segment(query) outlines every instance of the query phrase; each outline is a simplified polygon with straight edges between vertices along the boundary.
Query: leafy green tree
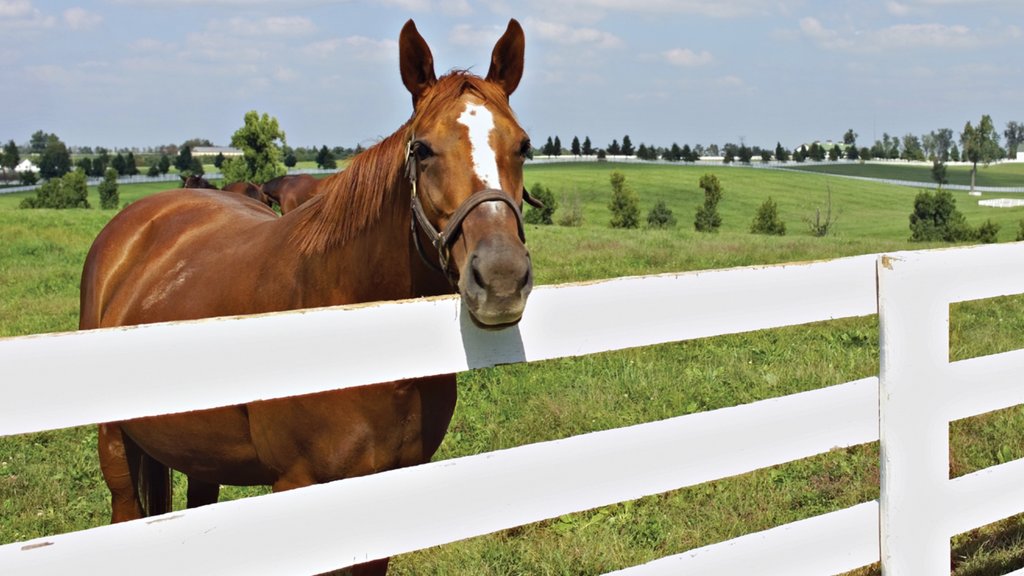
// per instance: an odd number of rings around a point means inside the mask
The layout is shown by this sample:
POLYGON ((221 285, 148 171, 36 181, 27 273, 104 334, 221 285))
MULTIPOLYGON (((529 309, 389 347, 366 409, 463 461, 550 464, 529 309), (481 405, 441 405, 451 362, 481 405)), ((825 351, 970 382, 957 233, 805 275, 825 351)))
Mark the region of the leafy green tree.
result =
POLYGON ((737 157, 740 162, 747 165, 751 164, 751 162, 753 155, 752 149, 744 144, 741 144, 737 150, 737 157))
POLYGON ((721 225, 721 217, 717 210, 717 206, 722 196, 722 192, 720 183, 717 177, 713 174, 705 174, 700 178, 699 185, 704 192, 705 196, 704 204, 697 211, 695 221, 695 229, 700 232, 717 232, 721 225))
POLYGON ((127 167, 126 160, 123 154, 119 153, 111 160, 110 166, 120 175, 127 175, 127 167))
POLYGON ((947 175, 946 164, 938 160, 934 160, 931 171, 931 175, 940 188, 948 182, 947 175))
POLYGON ((1004 131, 1004 135, 1006 139, 1006 150, 1008 157, 1013 158, 1019 153, 1019 145, 1024 139, 1024 124, 1016 121, 1008 122, 1004 131))
POLYGON ((991 117, 984 114, 976 127, 968 121, 961 135, 961 142, 964 158, 972 164, 971 175, 971 192, 974 192, 978 162, 987 165, 998 158, 1000 153, 999 144, 999 136, 994 127, 991 117))
POLYGON ((161 174, 159 164, 153 164, 149 166, 147 172, 147 176, 151 177, 156 177, 161 174))
POLYGON ((668 208, 664 200, 658 200, 649 212, 647 216, 647 224, 649 228, 659 229, 675 227, 677 223, 677 219, 673 214, 672 210, 668 208))
POLYGON ((860 159, 860 154, 858 149, 856 145, 849 145, 846 150, 846 158, 852 161, 856 161, 860 159))
POLYGON ((579 140, 577 136, 574 136, 571 145, 571 153, 575 156, 581 156, 581 145, 579 140))
POLYGON ((4 171, 13 171, 21 161, 18 147, 12 138, 8 143, 4 145, 2 152, 0 152, 0 168, 4 171))
POLYGON ((555 147, 553 139, 549 136, 547 140, 542 149, 542 154, 546 156, 553 156, 554 154, 555 147))
POLYGON ((768 150, 762 150, 761 153, 761 161, 764 165, 765 164, 769 163, 772 159, 772 153, 768 150))
POLYGON ((317 153, 316 160, 317 166, 323 169, 334 169, 337 167, 336 160, 332 152, 324 144, 317 153))
POLYGON ((974 231, 975 238, 980 242, 985 244, 996 243, 998 240, 998 232, 1001 227, 998 223, 992 222, 992 219, 988 219, 974 231))
POLYGON ((285 154, 284 163, 287 168, 292 168, 296 166, 298 161, 294 151, 290 151, 285 154))
POLYGON ((40 157, 40 177, 45 179, 58 178, 63 176, 71 171, 71 157, 67 147, 56 135, 50 135, 46 145, 40 157))
POLYGON ((129 151, 125 158, 125 164, 126 174, 132 176, 139 174, 139 171, 136 159, 133 152, 129 151))
POLYGON ((851 128, 847 130, 843 137, 843 144, 849 147, 851 146, 855 147, 858 134, 851 128))
POLYGON ((20 208, 53 208, 57 209, 76 208, 90 208, 87 196, 88 191, 85 172, 78 170, 67 173, 60 177, 53 177, 37 189, 35 198, 26 198, 20 203, 20 208))
POLYGON ((617 156, 622 154, 622 150, 620 145, 616 139, 613 139, 612 143, 607 147, 607 155, 617 156))
POLYGON ((625 182, 625 176, 621 173, 616 171, 609 175, 613 193, 609 206, 612 216, 610 223, 612 228, 638 228, 640 215, 638 195, 625 182))
POLYGON ((284 175, 287 171, 282 161, 281 149, 285 141, 285 132, 280 129, 277 119, 265 113, 261 115, 256 111, 250 111, 245 114, 243 127, 236 131, 232 137, 231 144, 242 151, 242 156, 231 158, 225 161, 222 171, 227 181, 245 181, 261 184, 280 176, 284 175))
POLYGON ((39 130, 31 135, 29 145, 30 152, 34 154, 42 154, 46 148, 51 138, 56 136, 52 134, 49 134, 42 130, 39 130))
POLYGON ((98 186, 98 190, 100 201, 100 207, 103 209, 116 209, 119 204, 119 196, 117 179, 118 177, 118 171, 114 168, 108 168, 105 173, 103 181, 98 186))
POLYGON ((751 233, 783 236, 786 232, 785 222, 781 221, 778 215, 778 206, 769 196, 759 208, 754 218, 750 229, 751 233))
POLYGON ((558 206, 558 203, 550 189, 538 182, 530 190, 531 196, 542 203, 544 207, 538 208, 530 205, 524 216, 524 221, 529 224, 545 225, 549 225, 553 224, 553 215, 558 206))
POLYGON ((635 153, 635 149, 628 135, 624 135, 621 147, 621 154, 625 156, 633 156, 635 153))
POLYGON ((903 138, 903 150, 901 156, 904 159, 910 161, 925 161, 925 156, 921 141, 916 135, 907 133, 903 138))
POLYGON ((224 161, 225 163, 226 158, 222 152, 219 152, 214 159, 214 165, 217 169, 221 169, 223 166, 224 161))
POLYGON ((777 161, 782 162, 788 162, 790 158, 790 155, 787 149, 782 146, 780 142, 778 142, 775 151, 775 157, 777 161))
POLYGON ((585 156, 589 156, 594 155, 595 151, 593 148, 591 141, 587 135, 583 141, 582 148, 582 154, 585 156))
POLYGON ((837 145, 833 145, 828 152, 828 159, 833 162, 838 161, 840 157, 840 147, 837 145))
POLYGON ((171 162, 170 157, 166 154, 162 154, 160 159, 158 163, 159 173, 165 175, 169 172, 171 166, 171 162))
POLYGON ((939 241, 954 242, 972 240, 975 236, 962 213, 956 207, 956 201, 950 191, 940 189, 933 194, 927 191, 920 192, 916 197, 914 203, 914 210, 909 217, 911 233, 910 241, 939 241))
POLYGON ((557 157, 561 156, 562 150, 562 145, 559 137, 556 135, 554 138, 553 146, 552 150, 552 154, 557 157))
POLYGON ((179 151, 174 163, 175 168, 181 173, 183 174, 191 170, 193 157, 192 156, 191 146, 185 144, 179 151))

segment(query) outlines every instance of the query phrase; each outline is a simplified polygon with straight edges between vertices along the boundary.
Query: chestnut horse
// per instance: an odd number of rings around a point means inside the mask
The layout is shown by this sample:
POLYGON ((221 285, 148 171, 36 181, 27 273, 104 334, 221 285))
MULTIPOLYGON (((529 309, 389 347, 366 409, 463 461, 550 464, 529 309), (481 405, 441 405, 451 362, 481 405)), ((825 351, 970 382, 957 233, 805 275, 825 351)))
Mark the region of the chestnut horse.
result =
POLYGON ((319 180, 308 174, 298 174, 296 175, 286 175, 271 180, 263 184, 261 190, 269 199, 279 205, 282 215, 288 213, 311 198, 317 193, 319 180))
POLYGON ((182 188, 189 189, 207 189, 220 190, 240 194, 254 199, 268 206, 273 207, 273 201, 262 192, 261 188, 249 182, 239 181, 227 184, 220 188, 206 180, 203 176, 193 175, 186 176, 181 176, 182 182, 182 188))
MULTIPOLYGON (((533 285, 531 261, 525 245, 521 215, 524 159, 531 146, 508 103, 522 76, 525 40, 520 25, 514 19, 494 47, 486 79, 461 71, 436 78, 431 51, 410 20, 402 29, 399 41, 400 73, 413 101, 412 117, 393 134, 355 158, 349 167, 321 182, 319 195, 280 218, 269 208, 237 195, 197 189, 164 191, 130 204, 101 231, 87 256, 82 277, 80 329, 88 329, 459 293, 472 320, 482 327, 502 327, 518 323, 533 285)), ((456 376, 444 375, 234 406, 103 424, 99 430, 99 462, 111 496, 114 523, 170 510, 169 467, 188 476, 188 507, 216 502, 220 484, 267 485, 278 491, 422 463, 430 460, 446 432, 456 401, 456 376)), ((385 573, 388 559, 354 567, 354 573, 385 573)))

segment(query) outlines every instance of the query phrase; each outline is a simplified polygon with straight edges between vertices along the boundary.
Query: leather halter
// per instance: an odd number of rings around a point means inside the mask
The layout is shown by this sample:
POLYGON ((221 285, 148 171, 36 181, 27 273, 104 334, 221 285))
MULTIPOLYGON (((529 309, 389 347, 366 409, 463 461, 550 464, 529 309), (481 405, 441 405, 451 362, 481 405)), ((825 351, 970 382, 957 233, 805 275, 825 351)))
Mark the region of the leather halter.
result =
MULTIPOLYGON (((450 250, 461 231, 462 223, 472 210, 485 202, 501 202, 509 206, 515 216, 520 240, 525 243, 525 236, 522 213, 520 207, 509 194, 499 189, 485 189, 474 193, 461 204, 451 216, 444 229, 439 231, 427 218, 417 191, 418 167, 415 155, 415 140, 410 138, 406 148, 405 173, 412 186, 411 203, 411 230, 414 243, 423 262, 433 269, 445 275, 451 285, 457 287, 457 279, 450 269, 450 250), (438 263, 429 258, 420 240, 418 227, 425 234, 438 253, 438 263)), ((533 206, 541 209, 544 205, 531 196, 524 187, 522 199, 533 206)))

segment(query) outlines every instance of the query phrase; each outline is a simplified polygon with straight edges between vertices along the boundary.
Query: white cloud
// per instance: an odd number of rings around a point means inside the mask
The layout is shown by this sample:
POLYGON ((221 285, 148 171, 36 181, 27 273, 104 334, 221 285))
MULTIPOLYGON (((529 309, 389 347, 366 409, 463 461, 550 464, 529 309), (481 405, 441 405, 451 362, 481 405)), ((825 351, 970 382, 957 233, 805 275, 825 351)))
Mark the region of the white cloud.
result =
POLYGON ((575 14, 578 19, 586 18, 600 12, 615 12, 657 14, 684 14, 723 18, 747 17, 772 13, 788 13, 791 7, 800 4, 800 0, 777 0, 773 2, 765 2, 761 0, 634 0, 627 1, 619 0, 561 0, 554 2, 547 0, 535 0, 531 3, 534 8, 549 11, 556 11, 563 16, 575 14))
POLYGON ((383 61, 397 56, 398 52, 397 42, 393 40, 378 40, 362 36, 352 36, 344 38, 334 38, 309 44, 300 49, 301 53, 309 57, 319 59, 329 59, 341 54, 345 59, 355 61, 383 61))
POLYGON ((454 44, 462 46, 483 46, 487 47, 492 46, 501 35, 504 29, 497 27, 477 27, 466 24, 461 24, 454 27, 448 39, 454 44))
POLYGON ((251 19, 239 17, 232 18, 225 22, 211 22, 209 29, 221 29, 225 33, 243 36, 305 36, 315 33, 317 28, 309 18, 297 16, 287 16, 285 17, 269 17, 258 19, 251 19))
POLYGON ((696 52, 690 49, 675 48, 662 53, 662 57, 668 62, 673 65, 684 67, 691 67, 702 66, 711 63, 714 59, 711 53, 707 51, 696 52))
POLYGON ((886 3, 886 9, 889 14, 895 16, 907 16, 912 9, 906 4, 892 0, 886 3))
POLYGON ((977 47, 985 43, 985 38, 965 25, 950 25, 935 23, 894 25, 877 30, 860 32, 842 32, 828 28, 815 18, 806 16, 798 22, 802 34, 816 43, 823 49, 866 53, 873 53, 897 49, 945 49, 952 50, 977 47))
POLYGON ((66 25, 73 30, 89 30, 98 26, 103 20, 102 16, 88 11, 79 7, 74 7, 64 11, 63 16, 66 25))
POLYGON ((53 16, 45 15, 39 9, 35 8, 30 0, 0 0, 0 29, 34 29, 49 28, 55 25, 56 20, 53 16))
POLYGON ((587 45, 602 48, 615 48, 621 45, 622 41, 615 35, 592 28, 574 28, 564 24, 546 21, 530 20, 527 25, 533 34, 542 39, 565 45, 587 45))

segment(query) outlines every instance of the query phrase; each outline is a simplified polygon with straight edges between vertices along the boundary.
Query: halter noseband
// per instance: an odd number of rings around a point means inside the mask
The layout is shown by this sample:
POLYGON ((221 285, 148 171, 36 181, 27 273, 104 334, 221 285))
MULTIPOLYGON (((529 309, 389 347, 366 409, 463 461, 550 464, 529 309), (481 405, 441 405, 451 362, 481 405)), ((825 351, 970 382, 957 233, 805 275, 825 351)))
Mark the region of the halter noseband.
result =
MULTIPOLYGON (((502 202, 510 207, 516 219, 519 238, 525 244, 525 234, 521 209, 509 194, 499 189, 484 189, 473 194, 462 203, 451 216, 444 229, 440 231, 430 222, 425 213, 417 191, 418 167, 415 156, 414 139, 410 138, 406 150, 405 173, 412 186, 411 203, 411 230, 414 243, 421 258, 429 267, 445 275, 451 285, 456 287, 457 281, 450 268, 450 249, 461 231, 462 223, 472 210, 481 204, 488 202, 502 202), (417 228, 421 229, 438 253, 438 263, 431 260, 426 253, 419 236, 419 232, 417 228)), ((531 196, 524 187, 523 192, 523 200, 534 207, 542 208, 543 204, 531 196)))

